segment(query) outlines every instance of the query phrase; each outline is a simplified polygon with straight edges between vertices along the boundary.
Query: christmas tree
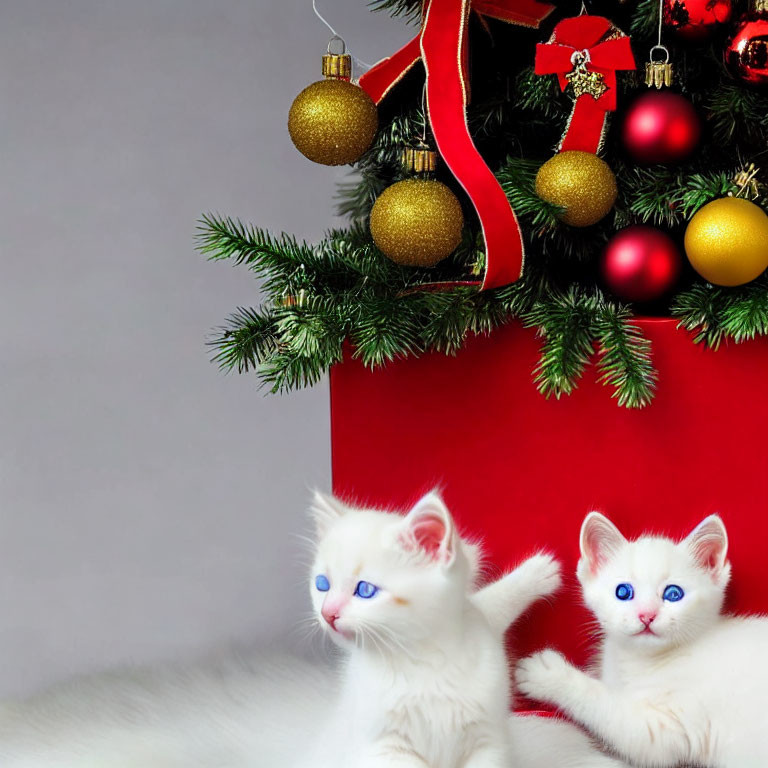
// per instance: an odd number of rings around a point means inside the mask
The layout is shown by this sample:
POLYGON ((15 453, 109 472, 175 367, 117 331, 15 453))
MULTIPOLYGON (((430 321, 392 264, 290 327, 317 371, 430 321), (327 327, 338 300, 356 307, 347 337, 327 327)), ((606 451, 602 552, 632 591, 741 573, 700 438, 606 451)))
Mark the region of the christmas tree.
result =
MULTIPOLYGON (((308 244, 227 218, 206 215, 200 223, 199 248, 212 259, 235 259, 263 279, 261 306, 236 311, 212 342, 216 360, 225 370, 254 371, 274 392, 312 384, 343 356, 346 341, 367 366, 379 366, 397 357, 433 350, 453 355, 471 333, 486 333, 514 319, 540 330, 543 352, 533 378, 544 395, 570 394, 586 366, 594 362, 622 406, 641 407, 652 401, 656 378, 651 345, 632 321, 635 316, 674 316, 696 341, 716 348, 725 338, 740 342, 768 332, 768 221, 762 164, 768 122, 768 2, 754 0, 749 9, 729 0, 656 0, 561 3, 543 12, 535 27, 509 23, 488 8, 515 10, 516 0, 475 1, 466 28, 466 125, 471 139, 514 212, 526 255, 520 278, 481 291, 489 267, 487 223, 478 216, 478 203, 445 163, 436 163, 423 146, 436 149, 439 85, 425 110, 425 77, 438 78, 438 69, 417 61, 378 103, 378 130, 371 146, 354 164, 354 178, 339 190, 339 209, 349 220, 348 228, 329 231, 322 243, 308 244), (444 183, 462 204, 463 229, 451 234, 462 215, 431 216, 428 199, 414 250, 449 247, 450 255, 431 266, 400 263, 389 236, 413 243, 414 232, 402 224, 402 209, 380 206, 374 241, 370 214, 398 182, 414 177, 417 163, 427 166, 420 178, 444 183), (580 31, 596 15, 611 19, 593 46, 573 49, 565 70, 549 67, 566 45, 564 20, 580 31), (605 95, 616 104, 603 109, 597 131, 578 110, 581 100, 592 112, 605 95), (624 59, 606 68, 606 53, 630 42, 636 70, 624 59), (569 154, 581 130, 594 133, 592 153, 569 154), (567 162, 588 155, 588 171, 567 162), (403 164, 403 150, 410 148, 410 163, 403 164)), ((373 10, 391 12, 395 23, 426 24, 425 12, 441 0, 375 0, 373 10)))

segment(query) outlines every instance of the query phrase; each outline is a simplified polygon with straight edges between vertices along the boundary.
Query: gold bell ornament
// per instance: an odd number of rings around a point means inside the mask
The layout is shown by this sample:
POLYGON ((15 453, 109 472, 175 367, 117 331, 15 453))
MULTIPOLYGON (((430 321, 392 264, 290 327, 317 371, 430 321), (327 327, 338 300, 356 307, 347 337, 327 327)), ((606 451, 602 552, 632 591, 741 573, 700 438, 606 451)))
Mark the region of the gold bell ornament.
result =
POLYGON ((327 53, 322 58, 322 72, 325 79, 315 82, 306 88, 296 97, 289 111, 288 128, 292 141, 299 151, 310 160, 324 165, 335 166, 354 163, 371 147, 378 128, 378 114, 376 105, 367 93, 352 81, 352 60, 342 39, 336 36, 329 42, 327 53), (334 41, 341 43, 341 52, 333 54, 332 49, 334 41))
POLYGON ((389 258, 399 265, 417 267, 431 267, 452 254, 461 242, 464 222, 461 204, 452 191, 444 184, 430 177, 435 171, 438 160, 437 153, 423 146, 403 150, 403 167, 415 176, 396 183, 383 191, 374 204, 370 217, 370 231, 376 246, 389 258))

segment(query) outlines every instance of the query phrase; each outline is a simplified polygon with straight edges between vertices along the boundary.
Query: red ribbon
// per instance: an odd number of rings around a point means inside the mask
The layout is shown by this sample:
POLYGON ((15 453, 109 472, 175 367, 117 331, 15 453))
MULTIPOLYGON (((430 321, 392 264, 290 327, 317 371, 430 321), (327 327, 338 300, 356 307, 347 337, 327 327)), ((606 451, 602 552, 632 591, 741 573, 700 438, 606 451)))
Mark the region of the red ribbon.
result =
POLYGON ((466 54, 468 17, 471 9, 482 15, 520 25, 535 27, 551 12, 554 6, 535 0, 426 0, 420 34, 392 56, 379 62, 360 79, 360 85, 376 103, 380 102, 419 60, 423 60, 427 75, 426 97, 429 119, 437 147, 447 166, 468 194, 477 212, 485 239, 486 269, 480 290, 503 286, 516 281, 521 276, 524 253, 522 234, 515 215, 501 186, 475 147, 467 125, 466 110, 468 99, 467 59, 466 54))
POLYGON ((635 64, 629 37, 618 31, 609 20, 598 16, 584 15, 563 20, 558 23, 549 42, 537 46, 535 65, 536 75, 557 74, 563 91, 569 83, 565 76, 574 70, 574 58, 580 54, 586 57, 587 71, 600 73, 607 89, 598 99, 586 93, 577 98, 568 128, 560 146, 561 151, 578 150, 596 153, 600 147, 608 111, 616 110, 616 70, 634 70, 635 64))

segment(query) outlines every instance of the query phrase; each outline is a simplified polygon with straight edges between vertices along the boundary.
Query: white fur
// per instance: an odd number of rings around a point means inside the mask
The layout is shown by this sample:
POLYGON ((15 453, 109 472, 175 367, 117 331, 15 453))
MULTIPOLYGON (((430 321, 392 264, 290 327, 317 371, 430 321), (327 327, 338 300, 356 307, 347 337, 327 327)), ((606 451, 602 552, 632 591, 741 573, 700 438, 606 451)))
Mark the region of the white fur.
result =
POLYGON ((561 719, 520 714, 511 716, 510 725, 513 747, 513 758, 509 768, 627 768, 626 764, 603 753, 586 733, 569 722, 561 719))
MULTIPOLYGON (((337 624, 349 637, 335 636, 346 652, 342 674, 279 654, 249 654, 197 665, 112 673, 63 685, 29 700, 0 704, 0 767, 5 768, 310 768, 406 768, 616 768, 619 764, 595 751, 586 735, 566 722, 528 717, 509 717, 509 682, 502 632, 534 599, 552 593, 560 583, 558 567, 549 556, 537 555, 501 579, 476 592, 479 550, 459 537, 441 500, 430 494, 406 516, 346 508, 336 500, 318 497, 313 505, 318 534, 317 559, 310 580, 322 569, 348 598, 337 624), (372 600, 349 599, 355 580, 365 577, 382 588, 372 600), (446 535, 430 549, 430 537, 442 529, 446 535)), ((321 612, 323 596, 313 588, 314 609, 321 612)), ((332 633, 318 612, 318 621, 332 633)))
POLYGON ((331 678, 304 661, 276 653, 238 655, 192 665, 116 672, 66 683, 26 701, 9 702, 0 707, 0 767, 5 768, 273 768, 296 765, 303 743, 296 737, 300 724, 312 723, 323 705, 331 678))
POLYGON ((560 654, 548 649, 521 662, 516 673, 518 684, 529 696, 555 704, 632 763, 643 767, 670 767, 691 764, 705 768, 765 768, 768 764, 768 708, 765 703, 768 686, 768 620, 761 618, 739 618, 720 615, 730 573, 725 526, 717 515, 705 519, 682 543, 648 535, 630 543, 602 514, 591 513, 583 523, 578 573, 586 603, 599 620, 604 636, 596 679, 570 665, 560 654), (686 595, 678 602, 665 601, 662 596, 669 583, 682 587, 686 595), (633 584, 634 599, 619 601, 614 594, 619 583, 633 584), (646 633, 639 615, 654 616, 646 633))

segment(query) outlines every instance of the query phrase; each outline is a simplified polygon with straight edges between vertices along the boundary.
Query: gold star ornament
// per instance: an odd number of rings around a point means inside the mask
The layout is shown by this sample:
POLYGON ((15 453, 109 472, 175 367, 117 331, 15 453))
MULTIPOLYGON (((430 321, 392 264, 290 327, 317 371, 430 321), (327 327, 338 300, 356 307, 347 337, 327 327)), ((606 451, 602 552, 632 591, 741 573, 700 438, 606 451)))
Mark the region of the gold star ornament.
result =
POLYGON ((604 81, 602 73, 589 71, 587 68, 588 57, 581 54, 576 54, 572 60, 574 63, 574 70, 565 76, 572 88, 575 98, 578 98, 585 94, 592 96, 595 100, 599 99, 608 88, 604 81))

